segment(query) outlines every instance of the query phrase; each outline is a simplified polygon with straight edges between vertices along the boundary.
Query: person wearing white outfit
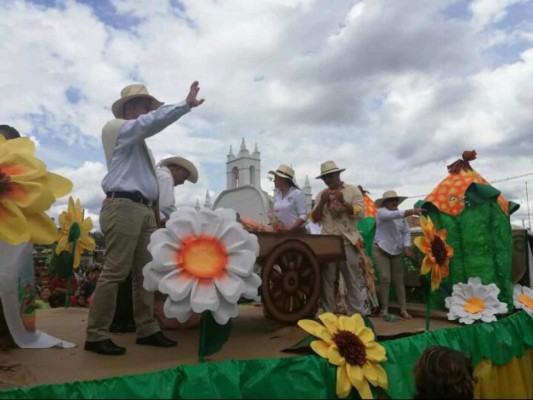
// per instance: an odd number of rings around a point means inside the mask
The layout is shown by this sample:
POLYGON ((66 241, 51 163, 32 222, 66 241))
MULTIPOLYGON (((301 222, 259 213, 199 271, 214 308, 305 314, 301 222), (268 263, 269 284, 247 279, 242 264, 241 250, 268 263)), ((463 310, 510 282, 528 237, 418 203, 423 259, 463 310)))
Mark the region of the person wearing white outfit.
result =
POLYGON ((147 249, 151 234, 157 229, 159 188, 155 170, 145 139, 158 133, 194 108, 204 103, 196 98, 199 91, 198 82, 193 82, 184 103, 165 105, 150 95, 144 85, 136 84, 126 86, 121 92, 121 97, 113 104, 112 109, 115 118, 104 126, 102 136, 108 171, 102 182, 102 188, 106 195, 100 216, 100 225, 105 236, 106 246, 106 258, 103 270, 98 281, 88 319, 85 350, 106 355, 122 355, 127 350, 111 341, 109 329, 113 318, 119 284, 132 272, 133 311, 137 332, 136 344, 163 347, 176 346, 176 342, 163 335, 153 314, 154 293, 144 290, 142 269, 152 258, 147 249))
POLYGON ((407 198, 399 196, 393 189, 385 192, 381 198, 374 201, 377 207, 376 230, 372 253, 375 265, 379 273, 379 291, 381 315, 387 322, 395 322, 395 317, 388 312, 389 300, 389 294, 391 279, 395 286, 396 296, 400 305, 400 314, 403 318, 410 319, 410 315, 406 309, 406 299, 402 256, 403 252, 408 256, 412 256, 410 229, 405 217, 415 215, 421 215, 422 209, 418 208, 406 210, 399 210, 397 206, 407 198))
POLYGON ((274 171, 268 173, 274 175, 274 179, 275 189, 273 209, 281 224, 278 228, 278 232, 295 232, 306 233, 305 224, 307 220, 308 210, 305 195, 301 189, 294 183, 294 170, 286 165, 282 164, 274 171))

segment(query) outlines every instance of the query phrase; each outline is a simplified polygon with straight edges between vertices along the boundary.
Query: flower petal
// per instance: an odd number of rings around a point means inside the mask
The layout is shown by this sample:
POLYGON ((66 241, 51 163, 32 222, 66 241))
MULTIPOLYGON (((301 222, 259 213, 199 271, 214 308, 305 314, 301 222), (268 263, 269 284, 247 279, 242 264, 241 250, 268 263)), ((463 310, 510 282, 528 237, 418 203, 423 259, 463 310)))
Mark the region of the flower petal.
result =
MULTIPOLYGON (((161 278, 159 282, 158 289, 161 293, 168 294, 173 301, 180 301, 189 295, 198 279, 182 269, 175 269, 161 278)), ((163 272, 155 268, 152 268, 151 276, 154 277, 163 272)))
POLYGON ((258 274, 254 273, 247 277, 241 277, 244 284, 244 288, 242 296, 248 299, 256 299, 258 295, 258 289, 261 285, 262 281, 258 274))
POLYGON ((299 327, 314 336, 325 341, 327 344, 333 345, 334 343, 331 335, 329 331, 322 325, 315 321, 311 320, 299 320, 297 323, 299 327))
POLYGON ((346 368, 343 366, 337 368, 337 372, 336 391, 337 397, 344 398, 348 397, 352 389, 349 378, 346 371, 346 368))
POLYGON ((310 346, 314 352, 318 354, 320 356, 326 359, 328 359, 328 353, 330 346, 325 342, 321 340, 316 340, 311 342, 310 346))
POLYGON ((207 279, 198 279, 194 284, 192 288, 191 297, 191 305, 194 312, 199 313, 208 310, 212 311, 217 310, 220 305, 220 300, 216 289, 212 281, 207 279))
POLYGON ((247 250, 241 250, 228 254, 228 262, 227 269, 232 272, 240 276, 246 277, 251 275, 253 271, 253 266, 255 262, 256 257, 253 251, 247 250))
POLYGON ((43 213, 34 213, 26 215, 26 219, 28 226, 28 231, 30 235, 30 242, 37 244, 50 244, 54 242, 57 238, 57 227, 51 218, 47 214, 43 213))
POLYGON ((338 322, 337 317, 332 313, 328 312, 320 315, 319 318, 331 334, 334 335, 337 330, 339 329, 338 326, 338 322))
POLYGON ((187 321, 190 317, 192 313, 190 302, 190 297, 186 297, 181 301, 174 301, 168 296, 163 306, 163 310, 165 317, 170 318, 176 318, 179 322, 183 323, 187 321))
POLYGON ((368 360, 375 362, 381 362, 386 361, 386 351, 384 347, 378 343, 376 342, 372 342, 366 345, 366 356, 368 360))
POLYGON ((338 348, 335 346, 330 346, 327 354, 328 360, 331 364, 339 366, 346 364, 346 360, 339 352, 338 348))
POLYGON ((221 296, 219 306, 216 310, 212 312, 213 317, 218 324, 223 325, 227 324, 230 318, 235 318, 238 314, 237 304, 228 302, 223 298, 221 296))
POLYGON ((244 289, 244 284, 241 278, 235 275, 230 272, 219 276, 214 278, 214 283, 216 287, 219 292, 228 302, 232 303, 236 303, 239 299, 244 289))

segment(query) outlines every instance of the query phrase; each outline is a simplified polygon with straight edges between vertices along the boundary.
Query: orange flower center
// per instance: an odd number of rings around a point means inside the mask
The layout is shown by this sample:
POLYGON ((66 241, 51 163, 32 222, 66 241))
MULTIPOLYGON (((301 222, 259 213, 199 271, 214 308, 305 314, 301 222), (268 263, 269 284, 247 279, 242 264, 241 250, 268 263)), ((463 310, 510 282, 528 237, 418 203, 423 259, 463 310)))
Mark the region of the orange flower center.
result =
POLYGON ((471 314, 476 314, 483 311, 485 309, 485 305, 484 301, 480 298, 474 297, 472 297, 465 301, 465 305, 464 307, 465 311, 466 311, 471 314))
POLYGON ((182 247, 176 254, 178 264, 181 264, 184 269, 192 275, 199 278, 208 279, 212 279, 217 276, 226 269, 228 262, 228 257, 225 245, 218 238, 211 236, 204 235, 200 236, 192 236, 185 238, 182 242, 182 247))
POLYGON ((0 169, 0 195, 9 191, 11 187, 11 180, 9 176, 5 173, 3 173, 0 169))
POLYGON ((438 265, 441 266, 446 262, 447 258, 447 254, 446 247, 445 243, 439 236, 435 235, 433 240, 431 243, 431 248, 432 254, 433 254, 438 265))
POLYGON ((533 310, 533 298, 525 294, 522 294, 518 296, 518 298, 519 302, 528 308, 532 310, 533 310))
POLYGON ((343 356, 350 365, 357 365, 362 367, 366 361, 366 347, 359 337, 352 332, 344 330, 338 330, 333 336, 333 342, 337 345, 340 355, 343 356))

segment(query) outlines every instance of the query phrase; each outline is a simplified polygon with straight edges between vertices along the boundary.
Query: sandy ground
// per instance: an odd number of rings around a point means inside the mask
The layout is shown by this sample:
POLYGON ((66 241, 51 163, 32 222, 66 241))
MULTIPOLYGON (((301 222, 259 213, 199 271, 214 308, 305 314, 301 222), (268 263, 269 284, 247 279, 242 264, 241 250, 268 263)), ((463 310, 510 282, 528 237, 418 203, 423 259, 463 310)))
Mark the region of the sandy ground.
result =
MULTIPOLYGON (((9 349, 0 351, 0 389, 82 380, 99 379, 113 376, 135 374, 160 370, 183 364, 197 364, 198 328, 179 330, 165 331, 166 335, 180 342, 176 348, 164 349, 135 345, 135 333, 113 335, 112 339, 118 344, 127 348, 127 354, 118 357, 104 356, 83 350, 88 309, 82 308, 38 310, 37 328, 54 336, 78 344, 74 349, 9 349)), ((308 335, 295 325, 286 325, 267 319, 263 315, 261 306, 241 306, 229 340, 220 352, 210 357, 211 362, 233 359, 291 357, 297 354, 281 352, 308 335)), ((423 331, 425 326, 424 314, 422 306, 412 306, 409 311, 416 317, 410 320, 399 319, 396 323, 386 323, 379 317, 372 318, 378 336, 394 336, 402 333, 423 331)), ((431 329, 458 326, 445 320, 442 313, 437 313, 431 323, 431 329)))

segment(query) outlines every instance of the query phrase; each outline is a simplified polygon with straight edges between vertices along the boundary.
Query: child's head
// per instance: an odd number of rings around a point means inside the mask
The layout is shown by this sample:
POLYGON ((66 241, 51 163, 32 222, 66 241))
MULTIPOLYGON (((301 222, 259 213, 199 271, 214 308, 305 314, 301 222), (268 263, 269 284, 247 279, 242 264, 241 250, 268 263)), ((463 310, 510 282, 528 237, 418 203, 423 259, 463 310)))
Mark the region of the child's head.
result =
POLYGON ((426 349, 415 364, 414 370, 416 390, 415 399, 473 399, 474 393, 474 384, 473 369, 470 358, 463 353, 443 346, 431 346, 426 349))
POLYGON ((50 289, 47 287, 43 287, 40 292, 40 298, 44 301, 48 301, 51 294, 50 289))

